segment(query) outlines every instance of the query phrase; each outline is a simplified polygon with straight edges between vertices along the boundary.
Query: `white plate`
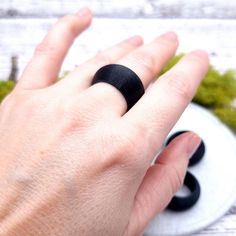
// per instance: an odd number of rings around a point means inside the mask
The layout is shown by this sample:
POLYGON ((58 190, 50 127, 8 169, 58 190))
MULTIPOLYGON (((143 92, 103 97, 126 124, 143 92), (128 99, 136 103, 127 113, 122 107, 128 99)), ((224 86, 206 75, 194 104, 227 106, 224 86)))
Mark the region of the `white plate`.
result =
POLYGON ((154 218, 146 229, 144 236, 167 236, 188 235, 196 232, 208 226, 225 214, 234 203, 236 199, 236 139, 234 134, 212 114, 207 110, 195 104, 190 104, 183 114, 178 122, 170 133, 170 135, 176 131, 185 130, 190 130, 195 132, 201 136, 206 146, 206 151, 202 160, 194 166, 189 168, 189 171, 195 175, 201 186, 201 195, 197 204, 190 209, 184 212, 173 212, 166 210, 154 218))

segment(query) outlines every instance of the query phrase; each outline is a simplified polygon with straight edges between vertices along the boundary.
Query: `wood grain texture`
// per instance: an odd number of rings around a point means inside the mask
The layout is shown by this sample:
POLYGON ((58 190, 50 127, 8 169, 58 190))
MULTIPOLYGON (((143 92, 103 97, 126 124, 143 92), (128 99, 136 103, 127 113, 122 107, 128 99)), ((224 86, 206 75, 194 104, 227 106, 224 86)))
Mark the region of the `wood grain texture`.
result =
POLYGON ((236 2, 231 0, 196 0, 198 1, 180 0, 176 1, 170 0, 121 0, 117 1, 103 0, 76 0, 78 1, 70 0, 43 0, 39 1, 31 0, 0 0, 0 17, 47 17, 58 16, 67 13, 75 12, 80 6, 89 6, 94 12, 96 16, 103 17, 120 17, 133 18, 142 17, 175 18, 203 18, 236 19, 236 14, 235 8, 236 6, 236 2))

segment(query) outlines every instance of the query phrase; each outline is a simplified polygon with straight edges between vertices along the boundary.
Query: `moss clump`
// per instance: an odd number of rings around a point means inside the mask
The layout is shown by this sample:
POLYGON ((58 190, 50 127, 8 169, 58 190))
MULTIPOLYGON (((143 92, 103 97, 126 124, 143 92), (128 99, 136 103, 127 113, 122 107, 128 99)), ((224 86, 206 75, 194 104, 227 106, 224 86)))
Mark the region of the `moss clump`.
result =
POLYGON ((169 70, 176 64, 180 61, 179 60, 185 55, 182 53, 178 55, 177 55, 171 59, 168 63, 162 70, 160 74, 161 75, 168 71, 169 70))
POLYGON ((13 81, 0 81, 0 103, 3 100, 6 95, 12 91, 15 85, 15 82, 13 81))
POLYGON ((220 108, 217 108, 213 110, 214 114, 218 116, 222 122, 223 122, 232 128, 233 131, 236 132, 236 108, 234 107, 224 107, 220 108))
POLYGON ((220 74, 217 70, 212 67, 210 67, 210 68, 204 79, 201 84, 193 100, 195 102, 206 107, 211 108, 226 106, 227 106, 233 101, 236 96, 236 75, 234 71, 229 70, 223 74, 220 74))

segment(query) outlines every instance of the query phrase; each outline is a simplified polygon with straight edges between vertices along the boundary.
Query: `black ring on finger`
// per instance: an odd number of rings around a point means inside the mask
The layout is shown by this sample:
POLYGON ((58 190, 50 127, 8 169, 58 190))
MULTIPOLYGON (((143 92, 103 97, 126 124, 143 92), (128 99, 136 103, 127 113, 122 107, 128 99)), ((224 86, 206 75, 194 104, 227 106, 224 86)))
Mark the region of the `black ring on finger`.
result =
POLYGON ((142 82, 136 73, 134 72, 130 69, 122 65, 114 64, 111 64, 104 66, 101 68, 96 72, 92 81, 92 85, 99 82, 104 82, 109 84, 113 86, 121 92, 127 103, 127 110, 128 110, 141 98, 145 91, 142 82))

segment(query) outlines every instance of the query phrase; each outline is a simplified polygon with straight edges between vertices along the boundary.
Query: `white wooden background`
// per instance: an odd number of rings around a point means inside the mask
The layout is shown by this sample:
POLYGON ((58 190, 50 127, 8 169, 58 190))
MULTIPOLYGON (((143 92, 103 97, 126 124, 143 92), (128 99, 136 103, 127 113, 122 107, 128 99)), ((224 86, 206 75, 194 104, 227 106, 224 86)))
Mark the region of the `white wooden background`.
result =
POLYGON ((235 60, 236 56, 236 0, 194 0, 190 1, 186 0, 93 0, 45 0, 41 1, 29 0, 0 0, 0 79, 6 79, 9 73, 10 57, 15 54, 19 56, 19 60, 20 72, 30 58, 34 47, 41 39, 56 17, 69 13, 75 12, 82 6, 88 5, 93 10, 95 17, 94 23, 88 32, 79 39, 76 42, 63 66, 63 70, 72 69, 74 65, 79 63, 91 56, 96 52, 120 40, 133 34, 142 34, 147 41, 164 31, 173 30, 179 34, 180 40, 180 45, 179 52, 185 51, 189 51, 195 48, 201 48, 207 50, 211 57, 211 61, 214 66, 223 71, 229 68, 236 68, 235 60), (194 20, 189 18, 199 18, 194 20))
MULTIPOLYGON (((34 48, 57 17, 68 13, 72 13, 82 6, 87 5, 93 9, 95 17, 94 21, 90 29, 77 40, 71 50, 63 66, 63 70, 71 70, 77 64, 90 57, 100 50, 124 38, 136 34, 142 34, 147 42, 157 35, 169 30, 173 30, 178 33, 180 41, 180 47, 179 52, 186 52, 198 48, 206 49, 210 55, 212 64, 223 71, 229 68, 236 68, 236 1, 232 0, 201 0, 195 1, 181 0, 177 1, 173 0, 116 0, 112 1, 108 0, 47 0, 38 1, 34 0, 0 0, 0 79, 6 79, 9 72, 10 56, 16 54, 19 56, 20 72, 29 60, 34 48)), ((210 235, 223 236, 236 235, 236 203, 223 218, 214 224, 195 235, 210 235)))

